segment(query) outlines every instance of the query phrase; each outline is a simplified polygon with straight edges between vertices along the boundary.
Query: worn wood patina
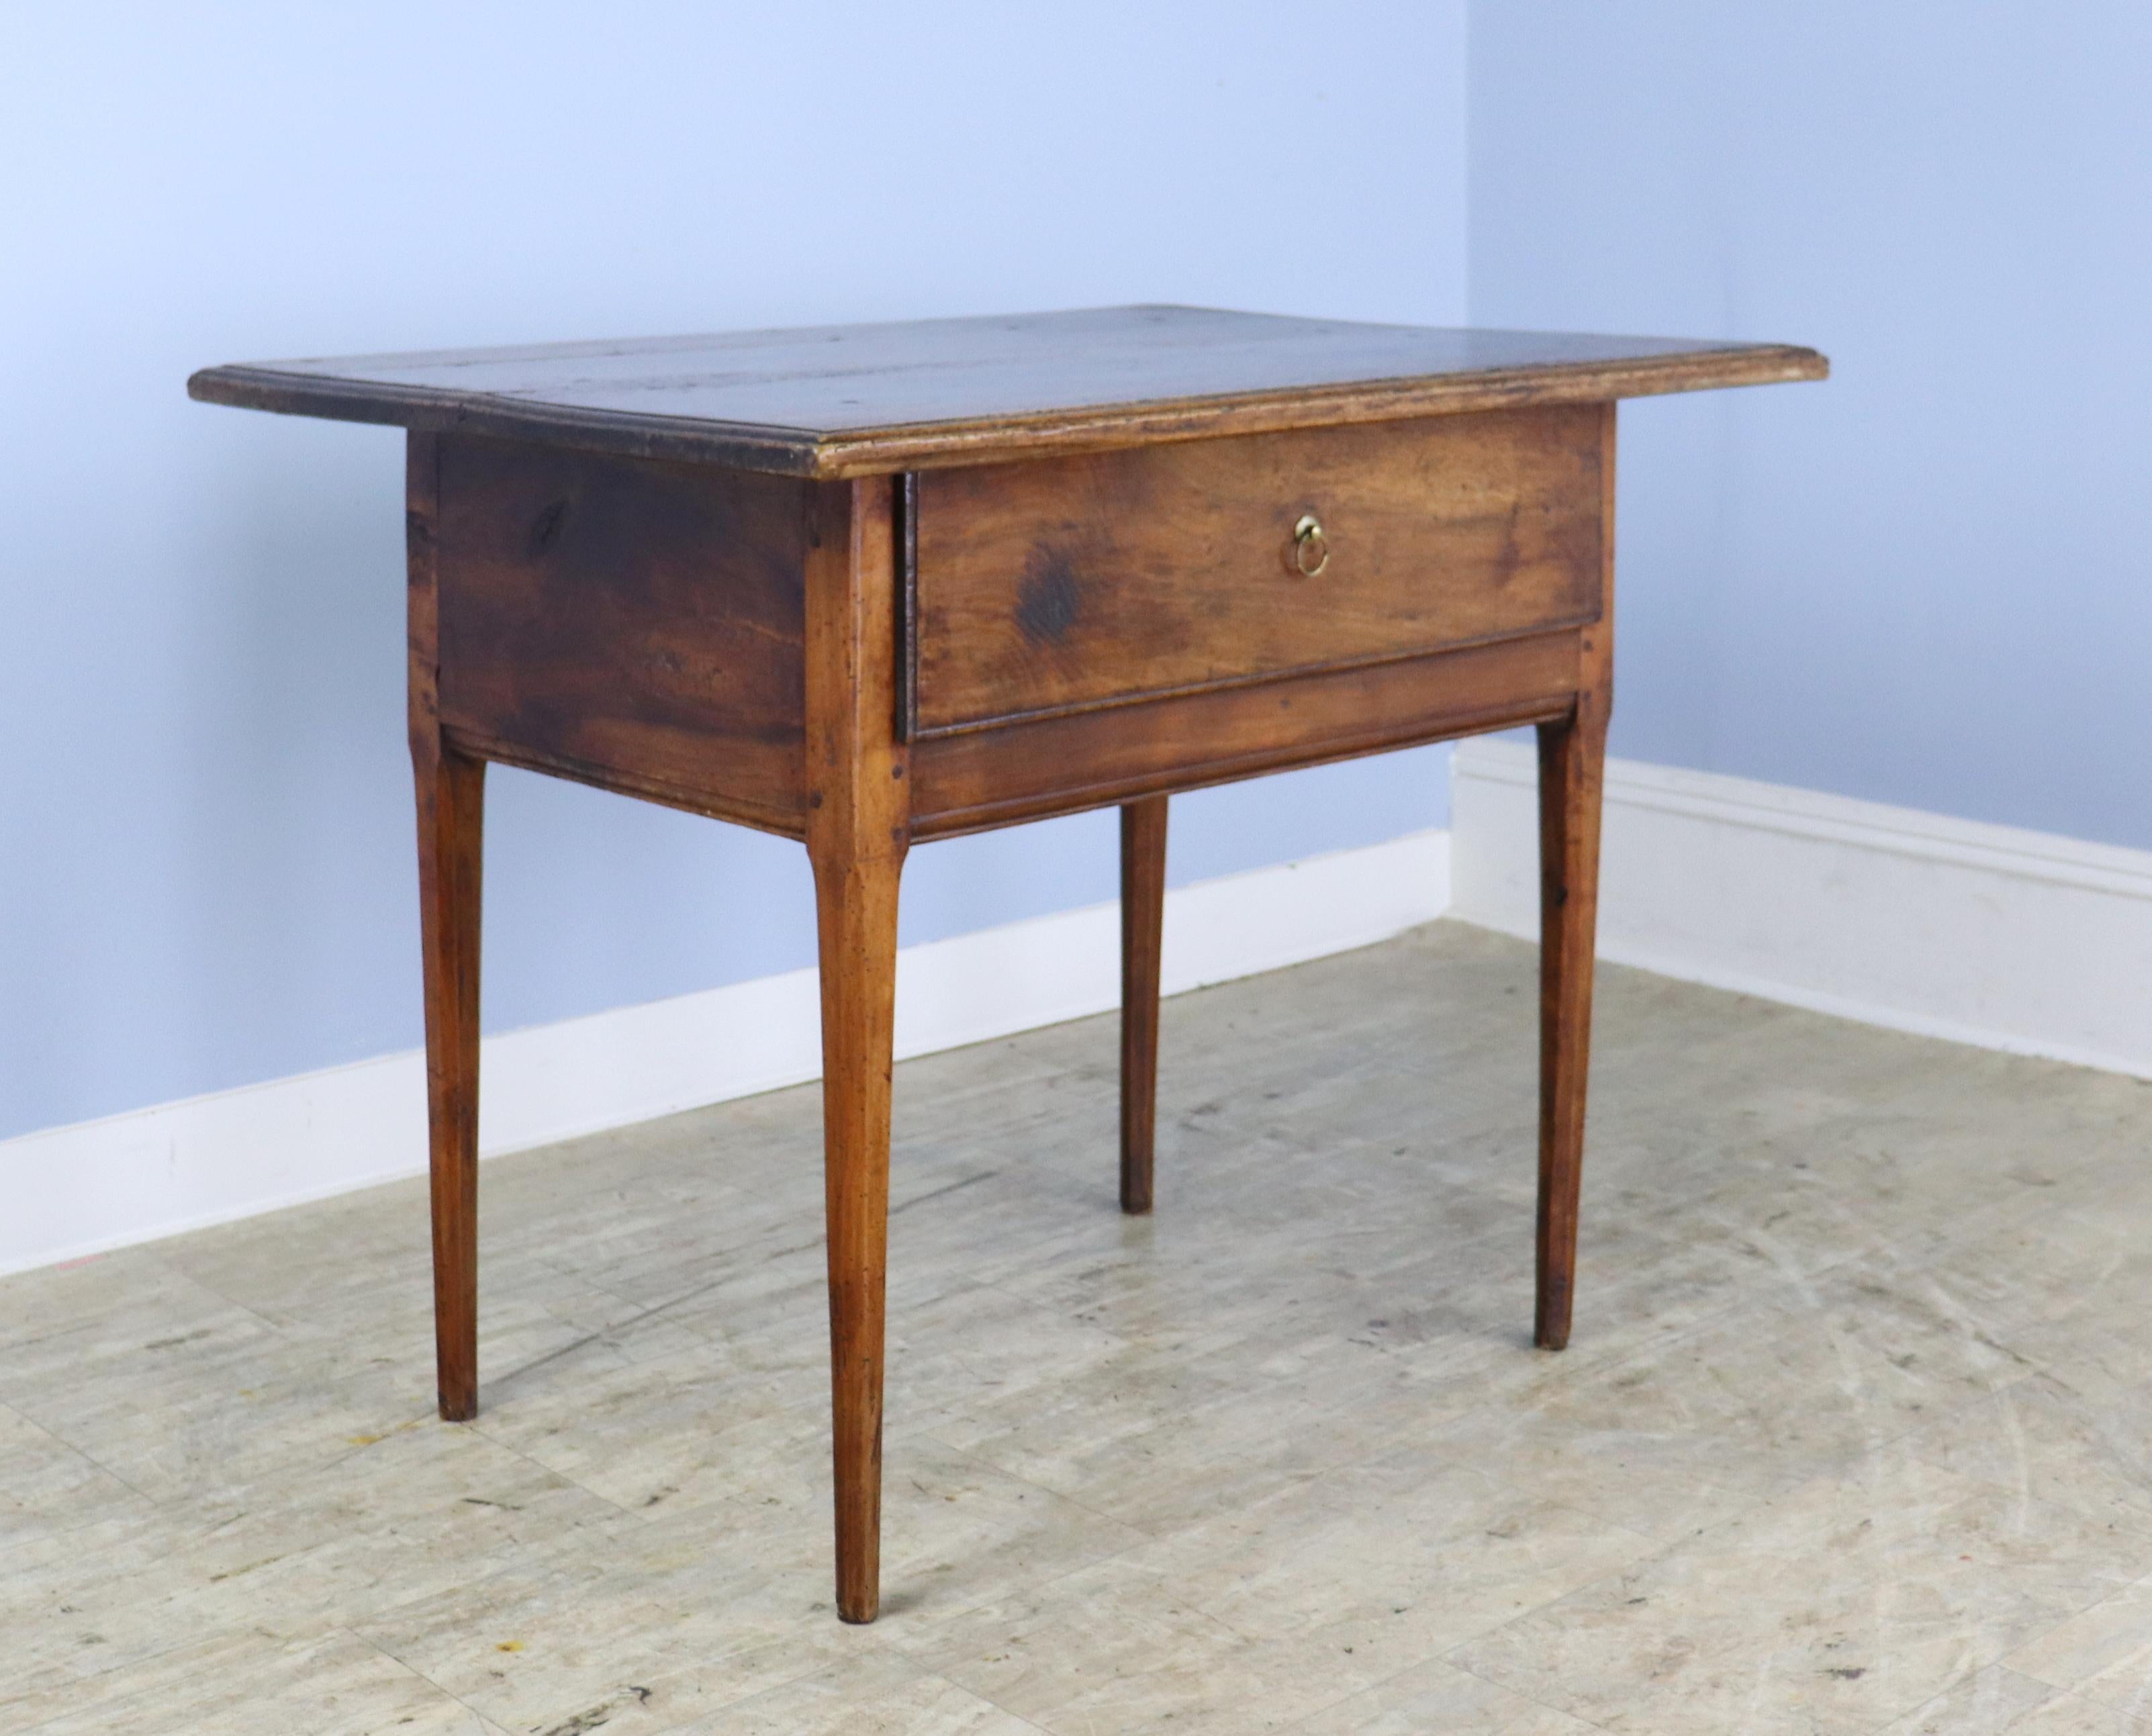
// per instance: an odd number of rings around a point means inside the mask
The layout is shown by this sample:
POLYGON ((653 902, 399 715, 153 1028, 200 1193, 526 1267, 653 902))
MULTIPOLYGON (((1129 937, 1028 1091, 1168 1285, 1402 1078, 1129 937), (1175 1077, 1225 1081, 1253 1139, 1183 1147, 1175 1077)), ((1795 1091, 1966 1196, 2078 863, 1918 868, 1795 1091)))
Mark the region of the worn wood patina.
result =
POLYGON ((1611 688, 1614 401, 1626 396, 1824 377, 1823 358, 1792 346, 1362 325, 1175 307, 1140 308, 228 366, 193 378, 198 398, 408 428, 411 731, 419 805, 441 1414, 463 1419, 477 1409, 476 1167, 480 848, 485 764, 530 767, 799 839, 813 862, 820 950, 839 1613, 857 1622, 877 1612, 891 1044, 899 876, 911 843, 1087 808, 1120 805, 1124 916, 1120 1203, 1150 1211, 1167 797, 1195 786, 1515 724, 1540 735, 1544 932, 1536 1342, 1557 1349, 1569 1338, 1590 1027, 1601 780, 1611 688))

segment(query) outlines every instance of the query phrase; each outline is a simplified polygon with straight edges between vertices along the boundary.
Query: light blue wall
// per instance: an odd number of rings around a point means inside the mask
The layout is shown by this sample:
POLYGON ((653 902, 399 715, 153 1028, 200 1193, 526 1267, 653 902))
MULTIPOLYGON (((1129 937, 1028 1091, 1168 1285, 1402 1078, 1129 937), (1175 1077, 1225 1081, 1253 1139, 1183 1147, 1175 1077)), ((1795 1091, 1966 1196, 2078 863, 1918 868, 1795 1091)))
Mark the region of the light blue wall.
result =
POLYGON ((1832 383, 1632 404, 1622 409, 1621 609, 1615 752, 2130 845, 2152 846, 2152 8, 2143 0, 2083 0, 2058 7, 1930 0, 1824 0, 1776 8, 1699 0, 1476 4, 1470 13, 1470 312, 1475 322, 1794 339, 1825 348, 1836 364, 1832 383))
MULTIPOLYGON (((1463 314, 1463 18, 1459 3, 1269 3, 863 6, 372 3, 361 8, 10 6, 0 22, 0 1136, 410 1047, 419 1039, 412 830, 402 718, 398 435, 190 404, 185 374, 214 360, 1152 300, 1444 323, 1463 314)), ((485 979, 490 1028, 530 1023, 743 979, 810 962, 810 883, 796 846, 512 772, 492 780, 485 979)), ((1439 764, 1420 753, 1194 798, 1178 805, 1172 871, 1183 881, 1398 835, 1441 820, 1439 764)), ((1099 815, 921 850, 906 875, 905 938, 913 942, 1112 896, 1114 824, 1099 815)))

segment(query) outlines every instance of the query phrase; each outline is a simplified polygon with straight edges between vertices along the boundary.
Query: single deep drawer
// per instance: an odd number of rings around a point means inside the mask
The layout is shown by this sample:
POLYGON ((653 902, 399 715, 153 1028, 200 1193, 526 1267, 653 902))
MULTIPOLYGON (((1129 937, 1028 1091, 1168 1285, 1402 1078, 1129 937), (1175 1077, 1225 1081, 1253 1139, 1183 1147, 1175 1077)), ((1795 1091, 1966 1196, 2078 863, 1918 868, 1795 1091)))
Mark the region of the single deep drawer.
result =
POLYGON ((921 737, 1318 668, 1376 662, 1583 623, 1601 613, 1604 407, 1591 404, 1169 444, 1072 458, 924 472, 914 480, 908 541, 911 726, 921 737))

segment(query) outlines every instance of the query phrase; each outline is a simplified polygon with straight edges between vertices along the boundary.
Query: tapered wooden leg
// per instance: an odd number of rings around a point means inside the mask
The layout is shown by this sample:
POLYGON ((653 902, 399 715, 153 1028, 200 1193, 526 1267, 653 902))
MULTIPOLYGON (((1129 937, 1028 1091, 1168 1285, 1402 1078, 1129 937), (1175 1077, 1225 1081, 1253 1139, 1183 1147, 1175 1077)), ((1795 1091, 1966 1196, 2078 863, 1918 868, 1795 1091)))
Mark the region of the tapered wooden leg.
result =
POLYGON ((408 724, 416 789, 429 1109, 432 1229, 439 1414, 449 1421, 469 1420, 477 1410, 476 1221, 480 911, 484 763, 454 752, 444 736, 439 718, 439 442, 435 435, 414 431, 407 444, 408 724))
POLYGON ((871 1622, 877 1612, 892 1035, 899 864, 885 858, 850 865, 816 865, 824 1048, 825 1190, 833 1385, 838 1613, 848 1622, 871 1622))
POLYGON ((1613 645, 1616 404, 1601 405, 1600 616, 1578 632, 1578 690, 1570 714, 1538 727, 1541 878, 1541 1057, 1535 1342, 1551 1351, 1565 1348, 1571 1333, 1590 1045, 1605 749, 1613 697, 1613 645))
POLYGON ((429 1099, 432 1230, 439 1414, 449 1421, 469 1420, 477 1410, 477 1159, 480 1042, 479 1001, 484 764, 449 751, 436 741, 433 751, 414 754, 418 804, 424 1007, 429 1099))
POLYGON ((845 1622, 870 1622, 878 1612, 881 1446, 894 993, 899 880, 909 840, 908 751, 895 737, 896 626, 891 478, 820 485, 812 496, 806 581, 806 691, 810 787, 807 842, 816 886, 822 1003, 826 1215, 832 1358, 837 1609, 845 1622))
POLYGON ((1152 1211, 1160 982, 1169 799, 1157 795, 1126 803, 1120 808, 1122 971, 1120 1080, 1120 1203, 1124 1213, 1144 1214, 1152 1211))
POLYGON ((1562 1349, 1570 1336, 1590 1042, 1605 728, 1604 708, 1588 695, 1574 718, 1539 727, 1541 877, 1541 1065, 1535 1343, 1546 1349, 1562 1349))

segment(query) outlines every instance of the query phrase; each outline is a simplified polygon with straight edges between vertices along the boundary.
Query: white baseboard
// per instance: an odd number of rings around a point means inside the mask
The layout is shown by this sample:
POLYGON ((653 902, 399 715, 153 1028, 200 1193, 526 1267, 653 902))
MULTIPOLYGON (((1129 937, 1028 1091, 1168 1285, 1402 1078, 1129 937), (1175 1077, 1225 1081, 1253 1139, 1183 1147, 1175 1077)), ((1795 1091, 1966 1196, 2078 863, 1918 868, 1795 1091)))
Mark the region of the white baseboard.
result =
MULTIPOLYGON (((48 1264, 419 1173, 425 1151, 423 1056, 415 1050, 0 1141, 0 1273, 48 1264)), ((482 1053, 481 1150, 490 1156, 817 1078, 820 1064, 816 975, 804 970, 485 1038, 482 1053)), ((1161 974, 1170 994, 1375 942, 1443 914, 1449 899, 1448 835, 1435 831, 1196 884, 1168 892, 1161 974)), ((901 1058, 962 1045, 1111 1009, 1119 1001, 1119 909, 1107 903, 906 949, 899 959, 896 1048, 901 1058)))
MULTIPOLYGON (((2152 855, 1726 777, 1612 760, 1607 776, 1599 952, 1610 960, 1885 1026, 2152 1078, 2152 855)), ((424 1149, 423 1060, 413 1051, 0 1141, 0 1273, 66 1260, 420 1172, 424 1149)), ((1529 747, 1481 739, 1455 750, 1452 829, 1180 888, 1169 894, 1163 977, 1170 994, 1373 942, 1445 913, 1530 939, 1537 934, 1535 764, 1529 747)), ((820 1069, 815 977, 805 970, 487 1038, 481 1146, 494 1155, 813 1079, 820 1069)), ((1109 903, 906 949, 900 958, 896 1051, 911 1056, 1109 1010, 1118 1000, 1118 912, 1109 903)))
MULTIPOLYGON (((2152 854, 1708 774, 1610 759, 1606 785, 1599 948, 1602 958, 1896 1028, 2152 1078, 2152 854)), ((1453 759, 1453 916, 1526 938, 1538 934, 1535 754, 1525 744, 1483 739, 1460 745, 1453 759)))

